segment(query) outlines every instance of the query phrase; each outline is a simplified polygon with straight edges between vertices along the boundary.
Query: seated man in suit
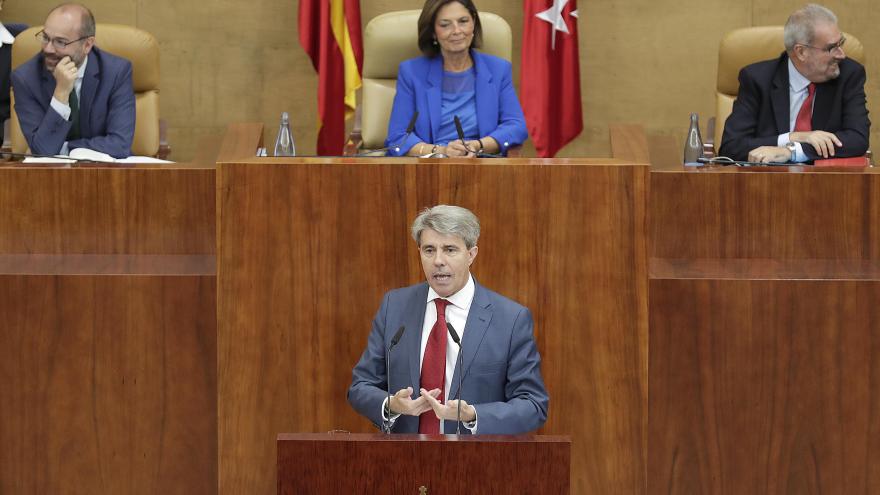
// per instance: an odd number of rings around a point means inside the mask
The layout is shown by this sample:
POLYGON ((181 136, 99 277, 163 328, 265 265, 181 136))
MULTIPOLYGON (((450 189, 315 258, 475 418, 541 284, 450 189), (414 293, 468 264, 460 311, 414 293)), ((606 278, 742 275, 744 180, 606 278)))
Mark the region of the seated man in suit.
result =
POLYGON ((455 206, 440 205, 423 211, 412 224, 412 234, 417 244, 427 282, 387 292, 373 322, 366 349, 353 371, 353 380, 348 392, 348 399, 354 409, 378 425, 398 433, 454 433, 458 427, 464 432, 487 434, 513 434, 529 432, 540 427, 546 420, 549 400, 540 371, 540 358, 533 336, 533 321, 528 309, 476 283, 468 270, 478 251, 479 221, 469 210, 455 206), (395 337, 400 339, 391 356, 391 370, 386 369, 386 351, 395 337), (459 373, 463 373, 461 392, 461 425, 456 424, 458 407, 459 373), (447 329, 449 323, 462 339, 460 349, 447 329), (392 395, 389 403, 387 399, 387 380, 389 376, 392 395), (459 351, 462 355, 461 370, 456 367, 459 351))
POLYGON ((42 43, 42 51, 13 71, 12 79, 16 113, 32 153, 43 155, 66 154, 74 148, 88 148, 108 154, 116 158, 130 156, 135 126, 135 100, 132 82, 132 67, 129 61, 100 50, 95 45, 95 20, 88 8, 78 4, 62 4, 50 12, 38 37, 42 43))
MULTIPOLYGON (((11 57, 12 45, 16 36, 28 26, 21 24, 10 24, 0 23, 0 142, 3 141, 4 136, 2 124, 8 120, 10 116, 10 87, 11 57)), ((0 0, 0 11, 2 11, 4 0, 0 0)))
POLYGON ((792 13, 784 28, 784 43, 786 51, 778 59, 756 63, 742 69, 739 76, 739 92, 730 116, 726 121, 719 154, 733 159, 760 162, 806 162, 821 158, 862 156, 868 148, 870 123, 867 114, 864 86, 866 78, 865 67, 846 57, 843 46, 846 40, 838 28, 836 16, 825 7, 810 4, 792 13))

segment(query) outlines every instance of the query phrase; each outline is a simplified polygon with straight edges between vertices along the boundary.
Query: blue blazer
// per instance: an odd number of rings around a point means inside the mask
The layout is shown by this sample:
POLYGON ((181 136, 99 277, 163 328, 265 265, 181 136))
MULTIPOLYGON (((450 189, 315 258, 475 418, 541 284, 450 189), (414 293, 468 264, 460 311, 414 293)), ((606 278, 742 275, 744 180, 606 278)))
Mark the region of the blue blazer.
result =
MULTIPOLYGON (((418 142, 434 143, 444 118, 451 120, 453 116, 444 116, 441 112, 442 94, 443 60, 441 56, 429 57, 420 57, 402 62, 399 67, 396 91, 385 144, 389 149, 388 154, 394 156, 404 155, 418 142), (407 126, 416 110, 419 114, 413 134, 404 139, 407 126)), ((491 136, 500 144, 502 154, 506 154, 508 147, 524 143, 528 136, 524 115, 512 83, 512 71, 510 62, 494 56, 471 50, 476 76, 475 86, 476 112, 480 137, 491 136)))
MULTIPOLYGON (((132 66, 129 61, 93 47, 89 55, 80 95, 80 126, 81 138, 68 143, 69 149, 88 148, 108 154, 116 158, 130 156, 135 126, 135 99, 132 80, 132 66)), ((44 67, 42 54, 38 54, 13 71, 12 84, 15 97, 15 109, 22 129, 32 153, 49 155, 59 153, 72 125, 51 108, 50 104, 55 87, 55 78, 44 67)))
MULTIPOLYGON (((476 284, 475 293, 463 334, 462 351, 463 386, 461 398, 476 408, 478 421, 477 434, 519 434, 535 430, 546 422, 549 400, 540 371, 540 357, 533 337, 533 322, 529 310, 515 302, 476 284)), ((391 393, 413 386, 413 399, 419 396, 421 336, 427 302, 428 284, 424 283, 387 292, 373 322, 366 349, 353 371, 353 379, 348 392, 348 400, 354 409, 378 426, 382 425, 381 408, 386 396, 386 379, 385 350, 399 327, 405 326, 406 330, 391 356, 391 393)), ((399 433, 418 433, 418 417, 403 415, 396 420, 393 431, 399 433)), ((449 398, 457 396, 460 370, 456 369, 450 388, 449 398)), ((455 433, 455 421, 445 421, 445 432, 455 433)), ((470 433, 463 425, 460 431, 470 433)))

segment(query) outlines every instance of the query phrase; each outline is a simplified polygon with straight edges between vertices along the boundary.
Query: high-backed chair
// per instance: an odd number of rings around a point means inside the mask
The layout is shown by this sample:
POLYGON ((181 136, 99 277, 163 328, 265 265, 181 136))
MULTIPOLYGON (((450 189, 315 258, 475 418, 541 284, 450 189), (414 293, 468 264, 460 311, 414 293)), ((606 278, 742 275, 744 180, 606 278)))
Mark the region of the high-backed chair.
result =
MULTIPOLYGON (((132 148, 132 155, 167 157, 171 150, 164 138, 164 123, 160 123, 159 98, 159 48, 157 40, 150 33, 131 26, 111 24, 96 24, 96 44, 100 49, 129 60, 133 67, 133 81, 136 103, 136 122, 132 148)), ((43 27, 35 26, 24 31, 16 37, 12 54, 12 68, 17 67, 41 51, 41 43, 34 37, 43 27)), ((14 92, 13 90, 10 132, 12 152, 23 153, 27 151, 28 146, 19 124, 14 108, 14 92)))
MULTIPOLYGON (((364 55, 362 102, 359 106, 353 131, 346 146, 346 154, 353 154, 363 150, 383 148, 395 92, 398 67, 402 61, 422 55, 418 47, 417 26, 420 10, 390 12, 377 16, 368 22, 363 33, 364 55)), ((480 51, 510 60, 512 52, 512 32, 508 23, 498 15, 487 12, 479 12, 483 33, 483 42, 480 51)))
MULTIPOLYGON (((725 122, 730 114, 739 89, 738 76, 741 69, 749 64, 778 57, 784 50, 782 26, 763 26, 738 29, 727 33, 721 41, 719 49, 716 88, 716 101, 714 126, 711 120, 706 133, 713 139, 707 145, 707 151, 717 154, 717 150, 720 146, 725 122)), ((860 41, 849 33, 844 33, 846 40, 844 47, 847 56, 864 64, 864 49, 860 41)))

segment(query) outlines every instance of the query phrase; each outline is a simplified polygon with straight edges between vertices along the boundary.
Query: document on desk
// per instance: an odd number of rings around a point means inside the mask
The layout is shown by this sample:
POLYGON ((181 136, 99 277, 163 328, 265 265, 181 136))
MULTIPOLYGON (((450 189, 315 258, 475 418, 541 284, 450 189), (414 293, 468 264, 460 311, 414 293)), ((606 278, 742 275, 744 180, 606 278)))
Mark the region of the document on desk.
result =
POLYGON ((98 151, 86 148, 76 148, 67 155, 58 155, 51 157, 28 157, 23 160, 23 163, 74 163, 82 161, 100 163, 129 164, 158 164, 162 163, 169 164, 174 162, 146 156, 131 156, 120 159, 116 159, 109 155, 98 151))

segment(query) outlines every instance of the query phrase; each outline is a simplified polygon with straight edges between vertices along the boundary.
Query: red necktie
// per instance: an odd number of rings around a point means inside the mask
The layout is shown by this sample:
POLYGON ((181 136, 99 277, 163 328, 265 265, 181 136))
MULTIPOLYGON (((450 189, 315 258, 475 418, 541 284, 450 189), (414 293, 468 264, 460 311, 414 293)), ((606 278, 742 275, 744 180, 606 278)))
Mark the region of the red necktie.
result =
MULTIPOLYGON (((438 399, 442 404, 444 400, 444 388, 446 365, 447 333, 445 314, 445 309, 449 301, 438 298, 434 300, 437 311, 437 319, 429 335, 423 358, 420 381, 420 386, 428 391, 439 388, 440 392, 438 399)), ((440 423, 432 409, 420 414, 419 421, 419 433, 426 434, 439 434, 440 423)))
POLYGON ((808 131, 812 131, 812 126, 811 121, 813 101, 816 87, 814 83, 810 83, 808 87, 808 94, 803 103, 798 113, 795 123, 794 130, 795 132, 808 131))

